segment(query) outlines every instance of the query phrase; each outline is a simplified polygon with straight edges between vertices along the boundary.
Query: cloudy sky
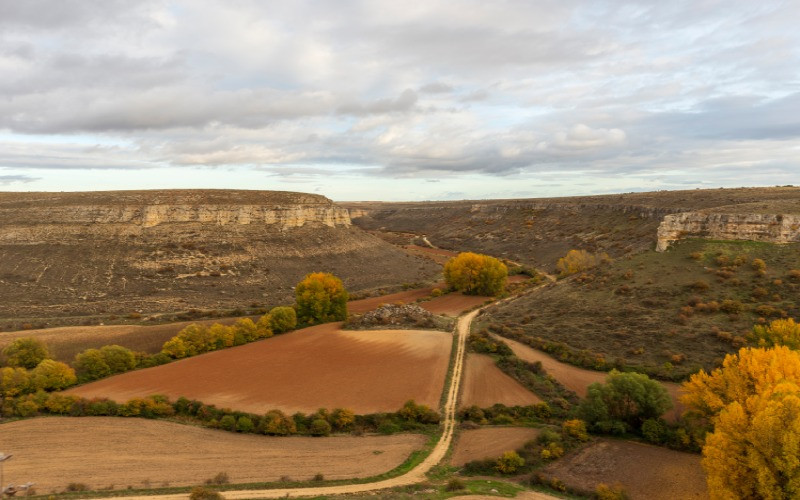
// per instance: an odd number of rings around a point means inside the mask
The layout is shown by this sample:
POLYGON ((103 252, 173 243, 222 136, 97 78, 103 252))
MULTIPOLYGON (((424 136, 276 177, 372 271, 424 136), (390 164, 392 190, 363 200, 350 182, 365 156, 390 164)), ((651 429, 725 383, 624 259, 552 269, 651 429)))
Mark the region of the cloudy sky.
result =
POLYGON ((618 2, 556 0, 518 1, 226 1, 0 0, 0 191, 218 187, 319 192, 337 200, 403 200, 526 197, 686 188, 800 183, 800 2, 710 0, 618 2))

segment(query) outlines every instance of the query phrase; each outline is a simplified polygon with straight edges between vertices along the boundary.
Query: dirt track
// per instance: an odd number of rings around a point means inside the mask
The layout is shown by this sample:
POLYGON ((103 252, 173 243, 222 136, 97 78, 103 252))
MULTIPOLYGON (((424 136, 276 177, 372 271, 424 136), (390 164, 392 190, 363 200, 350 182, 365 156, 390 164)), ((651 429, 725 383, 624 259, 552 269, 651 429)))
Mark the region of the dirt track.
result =
MULTIPOLYGON (((588 386, 596 382, 604 383, 607 372, 592 371, 561 362, 544 353, 519 342, 492 334, 492 336, 508 344, 516 356, 528 362, 540 362, 547 373, 555 378, 560 383, 582 397, 586 396, 588 386)), ((672 398, 674 407, 664 415, 665 419, 676 421, 685 408, 679 401, 680 385, 674 383, 662 382, 672 398)))
POLYGON ((491 357, 484 355, 469 353, 467 357, 462 393, 459 406, 463 408, 473 405, 483 408, 491 406, 496 403, 512 406, 518 405, 522 406, 535 404, 542 401, 539 397, 528 390, 517 381, 500 370, 495 364, 491 357))
POLYGON ((414 451, 424 446, 425 436, 410 434, 388 436, 312 438, 308 437, 273 437, 237 434, 161 421, 107 417, 47 417, 1 424, 4 452, 14 453, 14 458, 4 465, 4 480, 17 485, 32 480, 40 494, 61 491, 71 482, 84 483, 95 490, 114 485, 115 489, 123 489, 130 485, 136 487, 184 486, 200 484, 220 472, 227 472, 232 483, 276 481, 285 476, 298 480, 307 480, 320 472, 327 479, 365 477, 385 472, 399 465, 414 451))
POLYGON ((396 411, 409 399, 437 408, 444 383, 452 341, 451 335, 443 332, 403 330, 397 331, 339 331, 340 323, 330 323, 292 332, 262 341, 210 353, 153 368, 133 371, 74 388, 67 392, 86 397, 107 397, 120 401, 155 394, 163 394, 174 399, 183 396, 219 406, 256 413, 263 413, 271 409, 279 409, 289 414, 299 411, 309 413, 321 408, 347 407, 359 413, 396 411))

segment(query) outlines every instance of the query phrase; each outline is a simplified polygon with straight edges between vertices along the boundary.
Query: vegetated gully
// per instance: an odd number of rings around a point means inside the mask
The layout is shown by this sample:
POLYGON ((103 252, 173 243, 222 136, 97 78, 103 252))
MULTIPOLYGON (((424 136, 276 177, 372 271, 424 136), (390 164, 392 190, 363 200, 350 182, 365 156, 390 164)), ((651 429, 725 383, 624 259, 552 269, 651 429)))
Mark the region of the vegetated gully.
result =
MULTIPOLYGON (((444 458, 452 442, 456 425, 456 410, 464 366, 466 343, 472 321, 480 313, 480 308, 460 316, 456 330, 457 340, 455 358, 444 410, 441 436, 427 457, 416 467, 402 475, 392 478, 369 483, 299 488, 266 489, 260 490, 223 490, 224 498, 229 499, 251 499, 349 494, 380 490, 415 484, 424 481, 428 472, 444 458)), ((124 497, 128 500, 186 500, 188 494, 176 494, 124 497)))

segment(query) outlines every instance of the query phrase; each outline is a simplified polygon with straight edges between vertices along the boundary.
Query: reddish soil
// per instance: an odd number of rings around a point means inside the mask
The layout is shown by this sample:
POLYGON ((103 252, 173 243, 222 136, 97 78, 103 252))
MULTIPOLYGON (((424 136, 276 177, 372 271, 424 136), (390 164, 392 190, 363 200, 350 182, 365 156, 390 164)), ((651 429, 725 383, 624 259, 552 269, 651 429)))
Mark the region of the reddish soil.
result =
POLYGON ((508 283, 520 283, 525 282, 531 279, 531 277, 527 275, 521 274, 516 274, 518 275, 513 275, 508 277, 507 280, 508 283))
MULTIPOLYGON (((607 372, 594 371, 581 368, 561 362, 544 353, 519 342, 502 337, 494 336, 507 344, 518 358, 531 362, 540 361, 546 372, 567 388, 573 391, 581 397, 586 397, 588 386, 596 382, 604 383, 607 372)), ((676 421, 686 408, 679 400, 681 386, 675 383, 663 382, 673 401, 673 408, 663 415, 667 420, 676 421)))
POLYGON ((443 332, 406 330, 392 331, 340 331, 340 323, 330 323, 300 330, 246 345, 213 352, 157 367, 130 372, 71 389, 67 392, 86 397, 108 397, 118 401, 160 393, 173 398, 183 396, 219 406, 256 413, 263 413, 271 409, 279 409, 287 413, 312 412, 320 408, 346 407, 360 413, 397 411, 409 398, 437 409, 445 379, 453 336, 443 332))
POLYGON ((459 435, 455 443, 450 463, 455 466, 461 466, 470 461, 499 457, 506 451, 515 450, 521 447, 528 441, 536 438, 539 433, 539 429, 519 427, 485 427, 481 429, 462 431, 459 435))
POLYGON ((465 295, 459 292, 453 292, 419 304, 423 308, 435 314, 442 314, 455 317, 466 311, 483 304, 492 297, 465 295))
POLYGON ((700 464, 701 456, 634 442, 617 440, 600 439, 547 467, 544 472, 563 481, 569 486, 591 491, 600 483, 610 484, 621 483, 632 500, 708 499, 705 476, 700 464))
POLYGON ((531 405, 542 401, 539 397, 527 389, 514 379, 503 372, 495 365, 494 361, 490 356, 477 354, 468 354, 467 358, 460 407, 476 405, 482 408, 489 407, 496 403, 500 403, 509 406, 519 406, 531 405))
POLYGON ((413 302, 417 300, 429 297, 433 289, 437 287, 441 289, 446 288, 446 284, 440 283, 432 287, 409 290, 392 294, 351 301, 347 303, 348 312, 353 313, 362 313, 374 310, 379 306, 383 304, 390 304, 401 303, 405 304, 413 302))
POLYGON ((414 450, 423 448, 425 436, 409 434, 361 437, 341 436, 322 438, 298 437, 273 437, 237 434, 160 421, 106 417, 47 417, 0 424, 5 452, 14 454, 14 458, 3 465, 5 483, 19 484, 33 481, 39 494, 62 491, 70 482, 84 483, 94 489, 107 488, 124 489, 129 485, 139 488, 147 487, 198 485, 220 472, 228 473, 231 483, 277 481, 283 476, 306 481, 321 472, 327 480, 371 476, 388 471, 402 463, 414 450))
POLYGON ((0 333, 0 349, 14 340, 23 337, 35 337, 45 342, 55 359, 71 363, 77 353, 90 348, 98 348, 105 345, 118 344, 133 350, 151 353, 159 352, 164 342, 176 335, 183 328, 194 323, 210 325, 214 323, 231 324, 238 320, 237 317, 208 320, 203 320, 143 326, 133 325, 71 326, 0 333))

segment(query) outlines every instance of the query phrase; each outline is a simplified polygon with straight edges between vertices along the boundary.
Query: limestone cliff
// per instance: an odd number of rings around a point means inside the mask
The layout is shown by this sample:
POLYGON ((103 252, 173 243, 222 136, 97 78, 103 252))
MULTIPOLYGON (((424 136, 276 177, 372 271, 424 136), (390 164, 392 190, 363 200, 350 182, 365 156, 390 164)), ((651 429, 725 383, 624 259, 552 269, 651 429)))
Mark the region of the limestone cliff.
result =
POLYGON ((323 196, 282 192, 218 190, 166 190, 71 193, 0 193, 0 318, 44 318, 68 316, 179 311, 189 309, 229 309, 251 304, 275 305, 292 301, 292 288, 307 272, 328 271, 341 277, 350 291, 428 280, 438 271, 429 261, 412 257, 393 246, 351 225, 348 211, 323 196))
POLYGON ((747 240, 780 243, 800 242, 800 216, 785 214, 727 213, 688 212, 665 216, 658 228, 657 235, 657 251, 664 251, 675 241, 685 238, 705 238, 727 240, 747 240))

